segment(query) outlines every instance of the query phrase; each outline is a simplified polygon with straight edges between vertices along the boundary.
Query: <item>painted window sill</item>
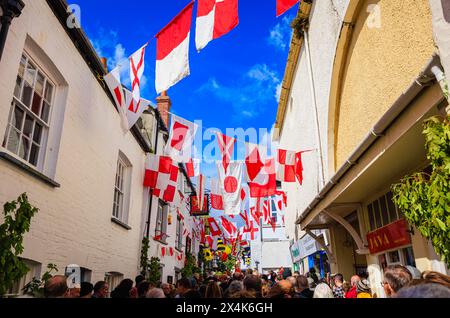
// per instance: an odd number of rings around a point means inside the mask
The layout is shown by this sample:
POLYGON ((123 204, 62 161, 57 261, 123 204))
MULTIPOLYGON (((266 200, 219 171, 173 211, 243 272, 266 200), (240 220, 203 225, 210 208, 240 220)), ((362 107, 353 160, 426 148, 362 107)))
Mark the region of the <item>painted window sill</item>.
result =
POLYGON ((46 176, 37 170, 28 165, 9 154, 5 152, 0 151, 0 159, 4 160, 5 161, 18 168, 29 175, 37 179, 54 188, 59 188, 62 186, 61 185, 52 179, 46 176))
POLYGON ((114 223, 119 226, 129 231, 129 230, 133 229, 130 226, 121 221, 116 218, 112 217, 111 220, 112 223, 114 223))

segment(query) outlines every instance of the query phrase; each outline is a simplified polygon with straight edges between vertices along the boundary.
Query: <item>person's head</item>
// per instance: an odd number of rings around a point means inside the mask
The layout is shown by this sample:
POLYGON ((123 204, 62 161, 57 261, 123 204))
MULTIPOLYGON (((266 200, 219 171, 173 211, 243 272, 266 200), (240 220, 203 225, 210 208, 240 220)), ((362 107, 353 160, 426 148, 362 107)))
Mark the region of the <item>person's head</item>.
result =
POLYGON ((370 294, 371 295, 372 293, 370 285, 370 282, 366 279, 364 279, 357 282, 356 287, 357 294, 364 293, 370 294))
POLYGON ((235 293, 243 290, 243 283, 241 281, 237 280, 231 282, 227 290, 228 297, 235 293))
POLYGON ((187 292, 192 289, 192 285, 190 280, 186 278, 183 278, 179 280, 177 284, 177 293, 182 295, 186 293, 187 292))
POLYGON ((235 272, 233 275, 233 280, 242 281, 244 279, 244 275, 240 272, 235 272))
POLYGON ((299 290, 298 289, 297 279, 295 277, 291 276, 287 277, 286 280, 290 283, 291 283, 292 286, 295 291, 299 290))
POLYGON ((334 284, 339 287, 341 287, 343 283, 343 275, 341 274, 336 274, 333 278, 334 284))
POLYGON ((162 289, 158 288, 153 288, 147 291, 146 298, 150 298, 159 299, 166 298, 166 297, 162 289))
POLYGON ((104 281, 98 281, 94 286, 94 295, 98 298, 106 298, 108 294, 109 289, 109 285, 104 281))
POLYGON ((246 275, 253 275, 253 270, 250 268, 246 270, 246 275))
POLYGON ((94 287, 91 283, 87 282, 82 282, 81 285, 80 294, 80 298, 91 298, 94 287))
POLYGON ((58 298, 65 297, 67 296, 69 291, 68 292, 67 278, 64 276, 60 275, 56 275, 48 280, 45 284, 44 289, 44 296, 47 298, 58 298))
POLYGON ((231 297, 228 298, 235 299, 252 299, 256 298, 255 294, 252 292, 244 290, 235 293, 229 296, 231 297))
POLYGON ((161 288, 166 296, 167 296, 171 295, 172 291, 172 289, 171 285, 167 283, 163 283, 162 285, 161 283, 161 288))
POLYGON ((356 287, 357 283, 362 279, 357 275, 355 275, 351 277, 351 281, 350 282, 352 287, 356 287))
POLYGON ((267 298, 291 298, 293 294, 293 288, 290 282, 285 280, 282 280, 273 286, 270 290, 267 296, 267 298))
POLYGON ((310 290, 314 291, 314 290, 317 285, 314 279, 310 277, 307 278, 307 279, 310 290))
POLYGON ((297 282, 297 291, 300 292, 309 288, 309 283, 307 277, 303 275, 300 275, 296 278, 297 282))
POLYGON ((313 298, 335 298, 331 289, 328 285, 324 283, 319 283, 315 288, 313 298))
POLYGON ((139 298, 145 298, 148 291, 149 291, 150 287, 150 283, 146 281, 141 281, 137 287, 138 295, 139 298))
POLYGON ((295 271, 293 275, 295 277, 301 276, 299 275, 301 274, 297 271, 295 271))
POLYGON ((434 283, 442 285, 448 288, 450 288, 450 276, 445 275, 441 273, 433 271, 425 271, 422 275, 422 279, 423 279, 429 283, 434 283))
POLYGON ((210 298, 217 299, 222 298, 222 290, 218 284, 218 283, 214 281, 210 281, 207 286, 205 292, 205 298, 210 298))
POLYGON ((257 295, 255 296, 261 296, 262 292, 262 283, 261 279, 253 275, 246 277, 243 282, 244 288, 246 291, 253 292, 257 295))
POLYGON ((423 284, 418 285, 405 287, 398 291, 394 298, 450 298, 450 289, 440 284, 428 283, 423 284))
POLYGON ((135 277, 135 286, 137 287, 141 282, 145 281, 145 277, 143 275, 139 275, 135 277))
POLYGON ((133 287, 134 282, 130 279, 125 279, 120 282, 120 283, 114 290, 111 294, 111 297, 114 298, 130 298, 131 296, 131 291, 133 287))
POLYGON ((349 290, 350 290, 352 286, 351 287, 351 283, 346 281, 346 282, 343 283, 342 286, 343 289, 346 294, 349 290))
POLYGON ((392 266, 389 266, 385 269, 384 274, 384 280, 383 284, 384 290, 387 296, 391 297, 397 295, 398 291, 409 284, 412 280, 412 276, 408 269, 401 265, 396 265, 392 266))

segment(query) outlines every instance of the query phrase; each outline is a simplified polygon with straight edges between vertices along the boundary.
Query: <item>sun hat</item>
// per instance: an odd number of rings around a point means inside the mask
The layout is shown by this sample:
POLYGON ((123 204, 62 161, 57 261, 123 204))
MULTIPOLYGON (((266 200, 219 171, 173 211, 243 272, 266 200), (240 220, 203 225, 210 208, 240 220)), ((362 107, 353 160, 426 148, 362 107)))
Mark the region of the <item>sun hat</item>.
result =
POLYGON ((366 279, 364 279, 357 282, 356 287, 358 293, 364 292, 367 293, 371 293, 371 291, 370 282, 366 279))

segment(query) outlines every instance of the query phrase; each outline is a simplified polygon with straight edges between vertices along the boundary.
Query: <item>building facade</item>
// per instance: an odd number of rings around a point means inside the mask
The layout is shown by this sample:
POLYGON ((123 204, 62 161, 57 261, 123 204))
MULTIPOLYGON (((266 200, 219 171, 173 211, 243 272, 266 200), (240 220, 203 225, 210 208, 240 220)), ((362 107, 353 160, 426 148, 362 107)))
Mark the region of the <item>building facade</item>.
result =
MULTIPOLYGON (((26 191, 31 203, 40 210, 32 220, 30 232, 25 236, 23 258, 31 271, 10 292, 16 294, 33 276, 40 277, 49 263, 56 264, 62 274, 68 265, 75 264, 81 267, 81 281, 95 282, 106 279, 112 289, 124 278, 134 278, 140 271, 141 242, 147 231, 152 239, 159 228, 168 235, 164 242, 151 239, 149 256, 160 256, 162 265, 162 280, 174 279, 185 263, 175 257, 197 249, 199 245, 183 236, 184 228, 192 234, 190 218, 187 209, 180 210, 183 220, 163 202, 151 198, 150 191, 143 184, 147 154, 156 150, 160 154, 167 137, 169 98, 164 96, 158 100, 158 109, 150 109, 130 132, 124 134, 120 124, 120 116, 108 91, 101 79, 106 70, 82 30, 67 26, 67 5, 65 1, 37 1, 25 0, 21 15, 12 21, 0 63, 0 97, 2 101, 0 115, 0 205, 13 200, 26 191), (176 251, 173 256, 162 257, 157 247, 161 244, 176 251)), ((194 191, 192 185, 181 171, 180 183, 187 194, 194 191)))
POLYGON ((346 278, 367 268, 373 291, 379 296, 384 296, 381 284, 384 268, 389 265, 400 264, 413 266, 421 271, 434 270, 445 273, 449 270, 435 253, 431 244, 420 235, 419 231, 408 224, 392 200, 391 187, 409 173, 426 170, 428 166, 422 132, 422 122, 433 115, 445 115, 448 102, 438 80, 442 78, 443 64, 440 57, 447 56, 443 46, 439 46, 435 41, 436 36, 433 32, 433 20, 429 1, 365 0, 303 3, 299 16, 303 16, 308 26, 299 39, 293 39, 276 124, 279 129, 280 146, 300 151, 307 147, 317 148, 320 154, 311 159, 304 155, 305 181, 303 186, 282 185, 296 201, 290 208, 293 233, 301 231, 327 230, 329 234, 329 246, 325 246, 332 273, 341 272, 346 278), (379 239, 393 232, 399 233, 394 242, 383 242, 379 239), (323 182, 314 180, 317 170, 323 171, 323 182), (312 136, 317 136, 311 144, 303 145, 312 136))

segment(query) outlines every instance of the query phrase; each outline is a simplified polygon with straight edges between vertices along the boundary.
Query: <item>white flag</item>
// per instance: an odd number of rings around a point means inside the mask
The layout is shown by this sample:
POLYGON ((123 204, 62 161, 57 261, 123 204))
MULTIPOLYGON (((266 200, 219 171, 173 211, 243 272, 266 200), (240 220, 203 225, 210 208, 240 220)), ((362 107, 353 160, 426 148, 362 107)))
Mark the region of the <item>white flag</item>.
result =
POLYGON ((174 115, 172 115, 170 134, 169 139, 166 145, 165 151, 166 155, 170 156, 174 160, 180 163, 186 163, 190 161, 192 157, 192 146, 198 127, 196 124, 174 115))
POLYGON ((217 166, 223 198, 224 210, 226 215, 239 215, 241 211, 242 205, 242 187, 243 167, 243 163, 239 162, 230 162, 226 173, 224 170, 221 162, 216 162, 217 166))

